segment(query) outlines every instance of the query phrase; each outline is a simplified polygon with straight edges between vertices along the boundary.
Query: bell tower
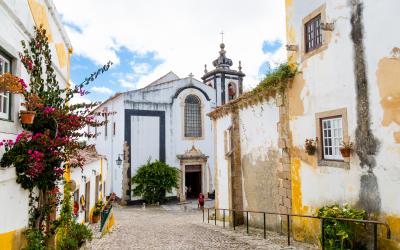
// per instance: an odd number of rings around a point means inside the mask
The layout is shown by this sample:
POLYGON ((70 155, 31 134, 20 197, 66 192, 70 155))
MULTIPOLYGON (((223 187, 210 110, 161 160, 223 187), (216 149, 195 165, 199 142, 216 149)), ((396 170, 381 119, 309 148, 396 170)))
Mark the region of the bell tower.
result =
POLYGON ((203 75, 202 79, 204 83, 212 87, 216 90, 216 102, 217 106, 223 105, 237 98, 242 94, 243 90, 243 79, 245 75, 242 71, 241 63, 239 60, 239 65, 238 70, 229 69, 233 64, 232 60, 226 57, 225 44, 221 42, 220 46, 219 57, 215 60, 213 62, 214 69, 210 71, 207 70, 207 65, 205 65, 204 75, 203 75))

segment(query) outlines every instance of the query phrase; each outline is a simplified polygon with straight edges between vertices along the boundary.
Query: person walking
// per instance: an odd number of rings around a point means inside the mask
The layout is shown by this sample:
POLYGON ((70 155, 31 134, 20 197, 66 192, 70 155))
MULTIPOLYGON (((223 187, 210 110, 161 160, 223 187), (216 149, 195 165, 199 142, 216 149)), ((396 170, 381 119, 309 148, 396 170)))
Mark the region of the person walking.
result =
POLYGON ((198 197, 198 208, 199 208, 203 209, 204 207, 204 196, 201 192, 198 197))

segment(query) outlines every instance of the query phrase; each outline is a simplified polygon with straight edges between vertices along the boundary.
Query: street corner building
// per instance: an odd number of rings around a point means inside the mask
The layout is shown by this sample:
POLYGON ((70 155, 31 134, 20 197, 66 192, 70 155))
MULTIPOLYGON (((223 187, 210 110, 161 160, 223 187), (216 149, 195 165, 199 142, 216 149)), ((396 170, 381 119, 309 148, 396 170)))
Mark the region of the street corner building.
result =
MULTIPOLYGON (((69 79, 69 58, 72 51, 72 47, 68 37, 63 27, 52 0, 29 0, 27 1, 0 1, 0 21, 1 25, 0 34, 0 75, 9 72, 29 82, 29 76, 19 59, 18 53, 22 51, 21 41, 28 41, 34 34, 34 26, 42 26, 46 31, 52 53, 52 64, 55 69, 56 76, 61 88, 67 87, 69 79)), ((0 171, 0 196, 2 203, 0 210, 0 249, 20 249, 24 241, 22 239, 22 232, 28 224, 29 194, 28 190, 23 190, 16 182, 15 168, 2 168, 0 171)), ((0 93, 0 138, 14 140, 17 134, 23 130, 18 117, 19 111, 23 109, 21 106, 22 98, 20 95, 7 93, 0 93)), ((0 151, 0 157, 4 153, 0 151)))
MULTIPOLYGON (((400 190, 400 92, 400 33, 392 31, 387 24, 400 22, 396 10, 400 10, 400 2, 394 0, 382 1, 365 0, 353 1, 340 0, 314 1, 286 0, 287 58, 289 65, 297 65, 297 73, 293 79, 288 80, 286 87, 282 92, 267 90, 247 93, 238 99, 216 108, 210 115, 213 125, 216 208, 314 215, 322 206, 347 203, 351 206, 363 209, 374 219, 387 223, 392 231, 390 240, 386 239, 386 227, 379 227, 379 246, 383 249, 400 249, 400 197, 397 190, 400 190), (305 148, 305 142, 309 138, 315 142, 316 153, 308 154, 305 148), (343 144, 352 145, 352 154, 341 153, 343 144)), ((320 229, 320 220, 294 217, 291 221, 295 240, 317 243, 320 229)), ((268 216, 265 223, 268 228, 279 231, 286 222, 286 216, 268 216)), ((250 225, 263 227, 263 214, 250 214, 248 218, 250 225)), ((246 221, 238 212, 236 223, 246 221)), ((224 216, 232 222, 232 218, 226 210, 224 216)), ((217 213, 217 218, 222 219, 222 211, 217 213)))
POLYGON ((170 72, 141 89, 120 93, 103 102, 94 112, 108 111, 115 114, 102 118, 108 121, 105 126, 97 128, 88 127, 89 131, 102 134, 90 142, 96 145, 98 152, 106 156, 111 166, 112 191, 125 202, 129 204, 136 204, 142 201, 141 197, 135 197, 131 191, 131 178, 139 167, 143 165, 148 161, 160 160, 180 170, 179 188, 166 196, 177 197, 182 203, 188 198, 197 198, 200 192, 206 195, 214 192, 214 145, 212 123, 207 114, 217 107, 241 96, 244 74, 241 70, 240 61, 238 70, 230 69, 233 64, 232 60, 226 57, 225 45, 221 43, 218 57, 213 62, 214 69, 208 71, 206 66, 201 82, 194 78, 192 74, 184 78, 180 78, 175 73, 170 72))

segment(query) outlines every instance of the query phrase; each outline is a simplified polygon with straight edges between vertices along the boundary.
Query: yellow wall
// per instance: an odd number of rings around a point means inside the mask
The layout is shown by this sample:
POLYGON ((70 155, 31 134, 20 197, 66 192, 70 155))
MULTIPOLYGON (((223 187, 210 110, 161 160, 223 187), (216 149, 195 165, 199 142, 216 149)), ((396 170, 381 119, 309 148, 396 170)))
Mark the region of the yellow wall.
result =
POLYGON ((3 250, 16 250, 25 247, 26 243, 26 241, 23 234, 24 229, 17 229, 19 230, 14 230, 6 233, 0 234, 0 249, 3 250))

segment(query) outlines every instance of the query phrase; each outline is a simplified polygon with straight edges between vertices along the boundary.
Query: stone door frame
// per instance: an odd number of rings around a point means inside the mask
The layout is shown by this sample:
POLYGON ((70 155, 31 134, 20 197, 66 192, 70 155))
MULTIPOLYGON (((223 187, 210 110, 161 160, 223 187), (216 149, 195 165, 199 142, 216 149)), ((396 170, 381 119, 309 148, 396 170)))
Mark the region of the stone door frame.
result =
POLYGON ((206 167, 207 159, 203 160, 191 160, 187 159, 189 160, 181 160, 180 167, 181 172, 180 176, 179 195, 180 202, 185 202, 187 197, 184 188, 185 190, 186 167, 192 165, 199 165, 201 166, 200 170, 201 176, 201 192, 206 196, 204 197, 208 198, 207 188, 206 167))

